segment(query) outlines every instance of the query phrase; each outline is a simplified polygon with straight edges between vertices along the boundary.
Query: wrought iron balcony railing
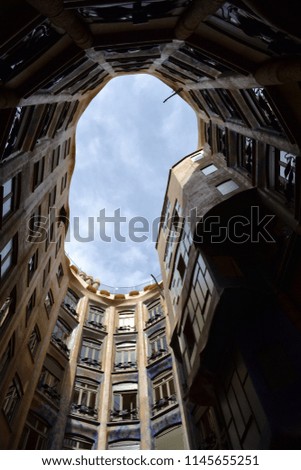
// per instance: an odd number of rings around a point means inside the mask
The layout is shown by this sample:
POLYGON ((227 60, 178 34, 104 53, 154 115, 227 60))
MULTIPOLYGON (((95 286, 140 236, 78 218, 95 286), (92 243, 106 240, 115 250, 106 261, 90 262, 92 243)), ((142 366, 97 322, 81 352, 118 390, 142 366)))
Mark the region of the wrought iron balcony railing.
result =
POLYGON ((87 326, 95 328, 99 330, 106 331, 106 326, 105 326, 100 322, 98 322, 93 320, 90 320, 86 321, 86 323, 87 326))
POLYGON ((74 413, 88 416, 93 418, 96 419, 98 415, 97 409, 86 405, 74 403, 72 403, 71 408, 71 412, 74 413))
POLYGON ((127 325, 123 325, 125 326, 118 326, 116 329, 116 333, 131 332, 132 332, 136 331, 135 326, 127 325))
POLYGON ((160 357, 164 356, 164 355, 168 354, 168 352, 167 350, 162 348, 162 349, 157 350, 152 352, 151 356, 148 357, 148 363, 150 363, 159 358, 160 357))
POLYGON ((45 383, 40 383, 38 386, 39 391, 57 405, 59 404, 61 397, 61 396, 56 389, 55 385, 51 387, 51 386, 45 383))
POLYGON ((70 354, 70 351, 66 344, 65 343, 62 339, 53 334, 52 333, 51 341, 65 354, 66 354, 68 358, 70 354))
POLYGON ((79 360, 79 361, 81 364, 89 366, 94 368, 101 369, 102 365, 103 364, 99 361, 95 359, 92 359, 88 357, 81 357, 79 360))
POLYGON ((66 302, 62 302, 62 307, 66 310, 72 315, 77 318, 78 316, 77 312, 76 311, 75 307, 70 304, 66 302))
POLYGON ((126 410, 117 410, 115 409, 110 411, 110 421, 118 421, 137 420, 138 418, 138 409, 126 410))
POLYGON ((137 369, 137 362, 133 362, 129 361, 128 362, 124 362, 116 363, 114 364, 114 368, 115 372, 117 370, 134 369, 137 369))
POLYGON ((153 404, 152 409, 153 414, 155 414, 162 410, 162 409, 166 408, 171 405, 177 403, 176 396, 174 395, 172 395, 168 397, 164 397, 160 399, 153 404))
POLYGON ((161 319, 165 316, 161 313, 160 314, 156 314, 148 319, 145 323, 145 327, 147 327, 154 323, 160 319, 161 319))

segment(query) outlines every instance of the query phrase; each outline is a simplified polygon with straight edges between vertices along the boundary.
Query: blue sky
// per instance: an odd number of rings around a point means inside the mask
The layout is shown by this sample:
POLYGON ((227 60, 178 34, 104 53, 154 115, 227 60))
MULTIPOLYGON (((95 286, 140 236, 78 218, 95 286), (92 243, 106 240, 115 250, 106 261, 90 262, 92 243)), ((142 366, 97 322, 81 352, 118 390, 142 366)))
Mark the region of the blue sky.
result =
POLYGON ((71 183, 70 198, 70 241, 66 242, 65 250, 73 261, 86 273, 100 279, 102 283, 112 286, 133 286, 147 280, 151 274, 157 275, 160 271, 152 227, 153 220, 160 216, 170 167, 184 156, 194 151, 197 147, 197 120, 194 112, 180 97, 174 96, 163 105, 163 101, 174 91, 158 80, 148 75, 131 75, 116 78, 110 81, 91 103, 79 121, 76 134, 76 164, 71 183), (122 219, 117 225, 108 221, 103 227, 101 236, 98 218, 105 214, 109 218, 119 214, 127 219, 125 223, 122 219), (74 239, 74 227, 77 219, 80 241, 74 239), (130 236, 130 226, 142 229, 130 236), (104 241, 105 237, 111 241, 104 241))

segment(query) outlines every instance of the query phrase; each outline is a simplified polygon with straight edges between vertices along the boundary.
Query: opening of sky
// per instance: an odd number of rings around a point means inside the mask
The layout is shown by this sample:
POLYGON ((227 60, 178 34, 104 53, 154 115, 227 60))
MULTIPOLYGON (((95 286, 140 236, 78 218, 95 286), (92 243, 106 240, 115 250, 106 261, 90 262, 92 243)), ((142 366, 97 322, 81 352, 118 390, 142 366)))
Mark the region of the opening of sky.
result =
POLYGON ((172 94, 173 90, 154 77, 147 75, 131 75, 116 78, 110 81, 90 104, 78 123, 76 137, 76 162, 71 184, 70 197, 70 226, 69 241, 66 241, 65 250, 73 262, 82 270, 105 284, 112 286, 133 286, 141 283, 160 272, 157 253, 155 249, 156 234, 153 229, 155 219, 160 217, 170 167, 185 156, 197 149, 197 121, 196 114, 188 104, 177 95, 162 103, 166 98, 172 94), (108 221, 110 217, 115 219, 115 223, 108 221), (106 216, 107 222, 100 224, 106 216))

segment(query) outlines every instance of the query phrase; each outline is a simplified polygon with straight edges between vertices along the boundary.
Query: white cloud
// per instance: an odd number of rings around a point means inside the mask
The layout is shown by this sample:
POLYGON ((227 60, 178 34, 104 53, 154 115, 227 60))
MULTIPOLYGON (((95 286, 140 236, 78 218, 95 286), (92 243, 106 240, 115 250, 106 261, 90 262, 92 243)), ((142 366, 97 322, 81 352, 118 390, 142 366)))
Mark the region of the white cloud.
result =
POLYGON ((148 278, 151 273, 157 275, 160 271, 154 242, 136 243, 128 239, 128 224, 121 223, 120 228, 121 234, 127 237, 127 243, 117 242, 114 238, 114 223, 106 223, 106 234, 112 237, 111 244, 100 240, 97 218, 101 209, 106 208, 106 216, 113 216, 116 209, 120 208, 121 214, 129 219, 136 216, 146 217, 151 223, 155 217, 160 216, 167 180, 169 168, 185 155, 195 150, 197 143, 197 124, 194 111, 177 95, 163 105, 163 100, 172 93, 171 89, 153 77, 145 75, 134 75, 113 79, 91 103, 80 120, 77 131, 77 148, 76 163, 71 185, 70 198, 71 217, 78 216, 80 220, 80 235, 84 237, 88 229, 88 217, 94 217, 94 242, 80 243, 74 241, 71 229, 71 241, 66 244, 66 251, 79 267, 108 285, 127 286, 138 284, 148 278))

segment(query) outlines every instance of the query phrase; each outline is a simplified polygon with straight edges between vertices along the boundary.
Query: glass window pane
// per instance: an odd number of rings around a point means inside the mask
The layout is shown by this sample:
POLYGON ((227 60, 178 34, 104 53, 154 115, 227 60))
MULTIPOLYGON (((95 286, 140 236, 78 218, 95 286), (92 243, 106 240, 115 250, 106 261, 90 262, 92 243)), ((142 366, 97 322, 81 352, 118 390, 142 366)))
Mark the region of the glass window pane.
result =
POLYGON ((233 180, 229 180, 227 181, 226 181, 217 186, 216 187, 222 195, 225 195, 239 188, 239 186, 233 180))
POLYGON ((3 197, 7 196, 8 194, 12 192, 12 187, 13 187, 12 183, 12 179, 11 179, 7 181, 3 184, 3 197))
POLYGON ((12 198, 10 198, 6 200, 3 205, 2 210, 3 217, 7 215, 8 214, 12 211, 12 198))
POLYGON ((218 168, 214 165, 212 164, 206 167, 201 170, 203 174, 207 176, 208 175, 218 170, 218 168))

